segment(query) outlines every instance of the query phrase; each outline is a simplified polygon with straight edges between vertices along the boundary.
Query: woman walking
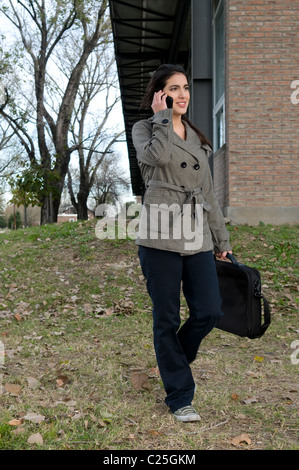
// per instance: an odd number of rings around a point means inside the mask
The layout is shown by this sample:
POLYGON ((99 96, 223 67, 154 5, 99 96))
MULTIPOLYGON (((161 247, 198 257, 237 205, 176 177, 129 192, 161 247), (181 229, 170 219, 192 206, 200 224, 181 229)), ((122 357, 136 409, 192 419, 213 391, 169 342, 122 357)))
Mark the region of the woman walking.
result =
POLYGON ((211 147, 207 139, 186 117, 190 96, 187 75, 182 67, 175 65, 163 65, 152 75, 141 107, 152 107, 153 117, 138 122, 133 126, 132 137, 146 190, 144 197, 145 218, 136 241, 142 269, 147 282, 147 288, 153 304, 153 323, 154 345, 160 374, 166 393, 165 401, 178 421, 197 421, 201 418, 192 405, 195 385, 190 365, 196 357, 201 341, 213 328, 221 316, 221 302, 213 252, 222 259, 232 252, 224 219, 213 191, 213 185, 208 163, 211 147), (189 317, 181 327, 180 298, 181 286, 189 308, 189 317), (162 216, 160 225, 153 216, 162 216), (194 240, 190 242, 190 235, 194 235, 194 240))

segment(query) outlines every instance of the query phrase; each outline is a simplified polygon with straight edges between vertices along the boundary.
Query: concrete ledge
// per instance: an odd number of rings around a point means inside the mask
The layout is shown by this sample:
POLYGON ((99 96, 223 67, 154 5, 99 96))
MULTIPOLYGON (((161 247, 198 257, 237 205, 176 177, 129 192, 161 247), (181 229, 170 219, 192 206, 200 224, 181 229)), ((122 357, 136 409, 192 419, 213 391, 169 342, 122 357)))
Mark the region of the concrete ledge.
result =
POLYGON ((299 224, 299 207, 266 207, 268 206, 260 207, 233 207, 229 206, 223 209, 224 215, 232 225, 244 224, 251 225, 259 225, 260 221, 266 224, 280 225, 287 224, 299 224))

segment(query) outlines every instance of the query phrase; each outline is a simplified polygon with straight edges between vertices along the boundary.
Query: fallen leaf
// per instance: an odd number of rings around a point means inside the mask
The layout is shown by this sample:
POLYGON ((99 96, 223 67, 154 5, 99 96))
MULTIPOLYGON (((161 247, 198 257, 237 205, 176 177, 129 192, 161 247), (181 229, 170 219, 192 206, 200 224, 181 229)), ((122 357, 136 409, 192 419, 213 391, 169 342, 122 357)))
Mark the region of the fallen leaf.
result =
POLYGON ((244 398, 243 403, 248 404, 254 403, 258 402, 258 401, 257 397, 251 397, 246 399, 245 400, 244 398))
POLYGON ((105 310, 105 315, 108 316, 112 316, 113 315, 113 311, 112 310, 108 308, 108 309, 105 310))
POLYGON ((239 399, 239 395, 235 394, 237 393, 232 393, 231 398, 234 400, 238 400, 239 399))
MULTIPOLYGON (((248 375, 253 378, 258 378, 263 377, 263 374, 260 372, 247 371, 247 375, 248 375)), ((279 362, 278 360, 277 362, 279 362)))
POLYGON ((155 376, 160 376, 160 374, 158 366, 156 367, 154 367, 150 369, 150 373, 154 375, 155 376))
POLYGON ((245 433, 242 434, 238 436, 237 436, 231 440, 231 444, 236 445, 234 446, 243 445, 245 444, 250 445, 251 444, 251 440, 249 435, 245 433))
POLYGON ((77 403, 75 400, 67 400, 69 401, 65 401, 64 404, 68 407, 75 407, 77 403))
POLYGON ((23 423, 23 419, 13 419, 11 420, 10 420, 8 424, 12 426, 19 426, 23 423))
POLYGON ((5 384, 4 387, 7 393, 11 394, 12 395, 16 396, 20 395, 21 391, 21 386, 16 384, 5 384))
POLYGON ((149 433, 153 436, 161 436, 164 435, 160 432, 156 430, 149 430, 149 433))
POLYGON ((31 412, 24 416, 24 419, 30 421, 34 423, 39 424, 43 421, 44 421, 45 417, 45 416, 37 414, 38 413, 35 413, 31 412))
POLYGON ((31 444, 35 444, 42 445, 43 443, 43 438, 40 433, 35 433, 37 434, 33 434, 28 438, 27 443, 31 444))
POLYGON ((25 434, 26 430, 23 426, 20 426, 16 427, 16 429, 14 429, 10 432, 12 432, 12 434, 16 435, 20 435, 25 434))
POLYGON ((33 389, 33 388, 37 388, 39 385, 39 381, 33 377, 27 377, 27 382, 29 387, 33 389))
POLYGON ((259 362, 263 362, 264 361, 264 357, 259 356, 255 356, 254 359, 254 361, 259 362))
POLYGON ((143 389, 149 390, 150 389, 149 378, 147 374, 143 372, 138 371, 134 371, 136 372, 133 372, 131 378, 133 386, 135 390, 139 391, 143 389))
POLYGON ((70 383, 71 382, 68 376, 64 375, 59 375, 57 378, 56 383, 58 387, 62 387, 66 384, 70 383))

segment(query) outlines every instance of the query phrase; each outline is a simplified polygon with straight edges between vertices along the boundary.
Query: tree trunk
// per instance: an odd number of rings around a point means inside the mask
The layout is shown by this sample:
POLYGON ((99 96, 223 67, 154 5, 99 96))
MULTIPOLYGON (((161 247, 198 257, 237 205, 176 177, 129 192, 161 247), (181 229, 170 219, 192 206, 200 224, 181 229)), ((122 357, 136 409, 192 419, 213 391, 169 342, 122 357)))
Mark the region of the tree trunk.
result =
POLYGON ((52 223, 57 221, 57 214, 55 218, 55 215, 52 194, 50 193, 49 195, 45 195, 42 197, 41 206, 41 211, 40 224, 42 225, 52 223))
POLYGON ((77 216, 78 220, 88 220, 88 210, 87 205, 88 193, 87 193, 84 191, 79 191, 77 195, 78 205, 78 211, 77 216))
POLYGON ((24 203, 24 226, 26 229, 28 225, 27 218, 27 207, 24 203))
POLYGON ((59 172, 59 177, 58 181, 52 183, 53 193, 49 193, 49 198, 51 201, 50 210, 51 208, 51 222, 57 223, 58 218, 59 208, 61 200, 62 193, 63 191, 66 173, 65 169, 59 172))

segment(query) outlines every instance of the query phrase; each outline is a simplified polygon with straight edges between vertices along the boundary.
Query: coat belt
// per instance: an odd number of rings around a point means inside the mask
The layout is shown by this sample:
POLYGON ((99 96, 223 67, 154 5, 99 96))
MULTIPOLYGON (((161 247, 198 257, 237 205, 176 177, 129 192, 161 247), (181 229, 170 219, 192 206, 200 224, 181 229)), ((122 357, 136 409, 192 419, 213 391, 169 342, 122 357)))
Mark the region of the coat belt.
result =
POLYGON ((208 211, 212 208, 211 207, 204 199, 202 195, 202 191, 202 187, 197 187, 193 189, 187 188, 184 186, 180 186, 165 182, 162 181, 150 180, 147 186, 150 189, 167 189, 176 191, 181 192, 186 194, 186 198, 183 204, 189 204, 193 198, 196 200, 196 196, 201 195, 199 199, 201 204, 203 204, 203 208, 208 211))

